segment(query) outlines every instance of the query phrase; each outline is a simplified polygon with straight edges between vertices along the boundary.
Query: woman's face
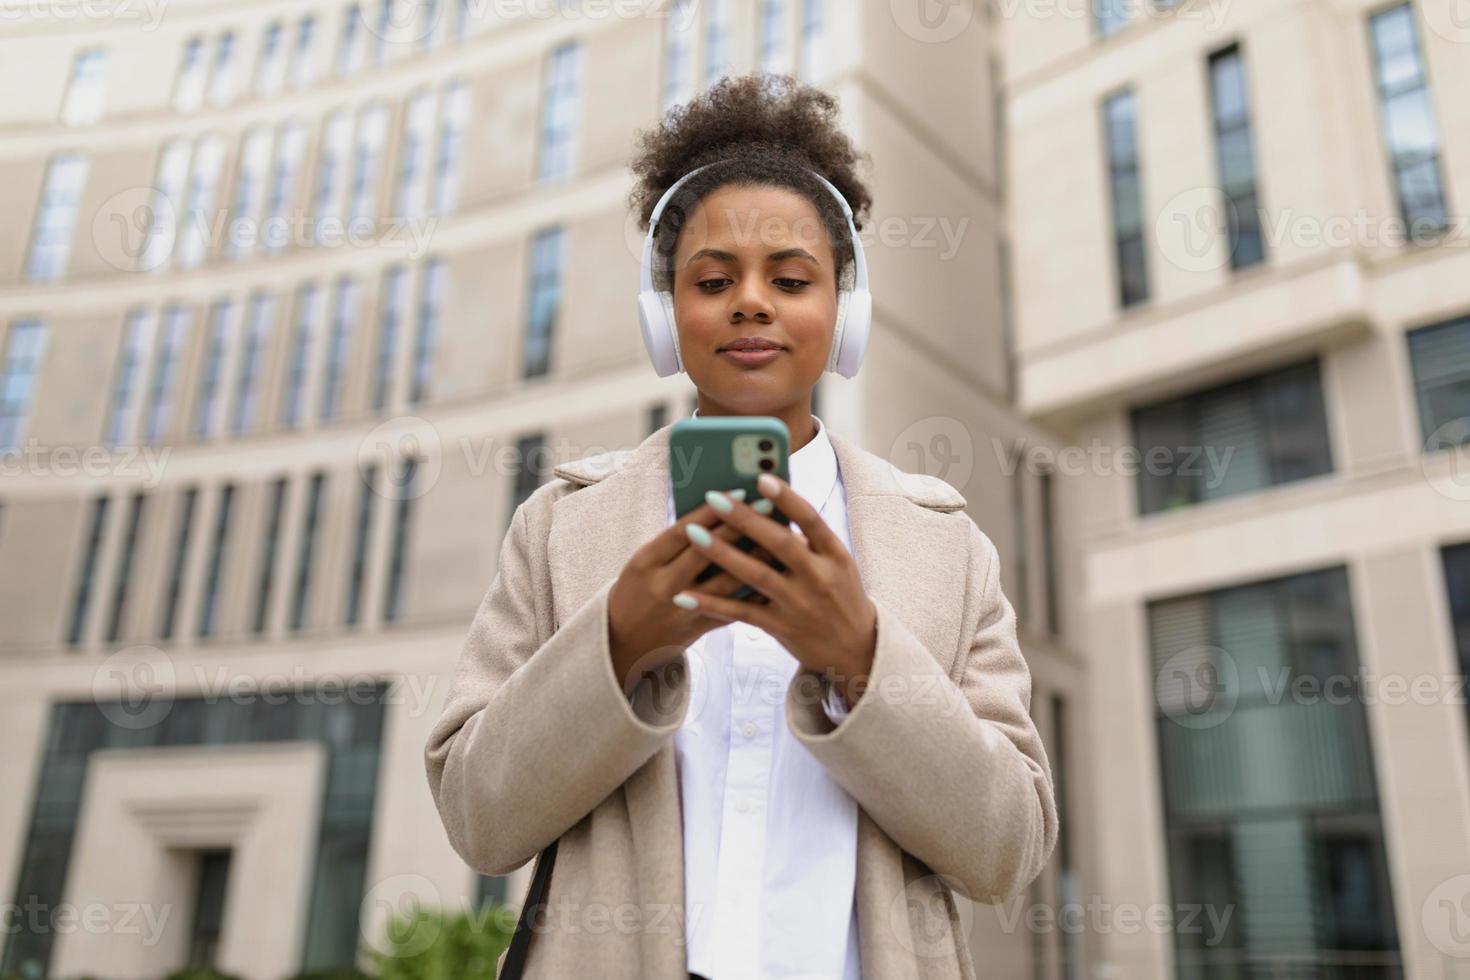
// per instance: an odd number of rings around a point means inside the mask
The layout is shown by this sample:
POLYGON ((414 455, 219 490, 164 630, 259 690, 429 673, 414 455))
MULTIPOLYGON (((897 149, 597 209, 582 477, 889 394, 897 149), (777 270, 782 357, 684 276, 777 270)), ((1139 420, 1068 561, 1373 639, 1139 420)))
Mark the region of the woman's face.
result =
POLYGON ((833 249, 815 206, 803 196, 785 188, 726 186, 706 196, 680 231, 674 257, 674 305, 683 366, 700 393, 702 414, 779 414, 778 409, 806 402, 826 367, 836 315, 837 292, 833 249), (742 338, 760 338, 780 346, 774 352, 744 355, 725 352, 727 346, 742 338))

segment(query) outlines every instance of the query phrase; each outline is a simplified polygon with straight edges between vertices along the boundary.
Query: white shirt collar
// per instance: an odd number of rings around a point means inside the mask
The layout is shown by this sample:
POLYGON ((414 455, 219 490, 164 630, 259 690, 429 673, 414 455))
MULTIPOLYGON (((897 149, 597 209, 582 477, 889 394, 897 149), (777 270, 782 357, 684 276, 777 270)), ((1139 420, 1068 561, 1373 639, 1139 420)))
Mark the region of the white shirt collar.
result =
MULTIPOLYGON (((812 439, 805 445, 790 454, 788 462, 793 490, 820 511, 830 496, 839 474, 836 456, 824 424, 814 413, 811 417, 816 430, 812 439)), ((693 411, 693 417, 700 417, 697 408, 693 411)))

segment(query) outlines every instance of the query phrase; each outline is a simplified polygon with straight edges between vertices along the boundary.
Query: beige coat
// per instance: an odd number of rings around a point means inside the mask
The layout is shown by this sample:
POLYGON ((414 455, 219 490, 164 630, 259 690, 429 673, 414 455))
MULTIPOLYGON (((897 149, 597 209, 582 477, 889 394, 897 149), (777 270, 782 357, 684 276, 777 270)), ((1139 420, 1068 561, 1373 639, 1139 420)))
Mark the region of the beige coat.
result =
MULTIPOLYGON (((532 938, 524 976, 530 980, 596 977, 614 980, 686 980, 682 828, 673 736, 691 707, 687 655, 671 666, 630 705, 612 671, 608 640, 607 592, 632 552, 667 525, 668 425, 635 447, 565 463, 518 508, 501 546, 498 570, 472 623, 444 709, 425 746, 429 784, 451 843, 468 864, 483 874, 504 874, 521 867, 557 836, 562 836, 547 895, 549 910, 532 938)), ((825 717, 815 675, 799 667, 786 694, 785 716, 797 739, 859 803, 856 893, 864 980, 968 980, 975 976, 954 892, 984 902, 1016 896, 1039 874, 1054 848, 1058 827, 1049 763, 1029 713, 1030 675, 1016 638, 1014 612, 1000 589, 997 549, 964 511, 965 498, 942 480, 908 474, 828 430, 847 493, 850 531, 863 582, 878 611, 876 651, 867 691, 839 727, 825 717)))

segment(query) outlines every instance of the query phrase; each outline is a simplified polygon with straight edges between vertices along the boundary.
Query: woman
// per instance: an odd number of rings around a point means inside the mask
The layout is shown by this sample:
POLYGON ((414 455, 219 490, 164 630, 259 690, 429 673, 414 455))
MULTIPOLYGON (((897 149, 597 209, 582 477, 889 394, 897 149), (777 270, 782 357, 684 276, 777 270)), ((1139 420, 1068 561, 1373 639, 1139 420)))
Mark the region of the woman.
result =
POLYGON ((517 509, 425 755, 431 787, 453 847, 481 874, 508 874, 558 840, 543 916, 536 917, 524 976, 734 980, 745 978, 971 978, 975 975, 955 898, 994 902, 1021 892, 1043 868, 1056 842, 1057 820, 1047 756, 1029 716, 1030 681, 993 545, 964 512, 965 498, 941 480, 904 473, 826 428, 811 412, 811 390, 834 361, 834 332, 856 258, 843 212, 820 174, 860 213, 870 203, 831 97, 782 75, 725 78, 642 137, 632 201, 646 227, 659 197, 696 168, 655 227, 658 287, 671 293, 679 364, 698 389, 698 415, 775 415, 791 432, 790 482, 763 478, 760 502, 722 494, 675 520, 665 425, 635 448, 565 463, 517 509), (729 354, 762 341, 773 355, 729 354), (722 571, 698 585, 694 577, 712 561, 722 571), (732 545, 743 534, 758 544, 749 555, 732 545), (729 597, 746 583, 757 591, 748 602, 729 597))

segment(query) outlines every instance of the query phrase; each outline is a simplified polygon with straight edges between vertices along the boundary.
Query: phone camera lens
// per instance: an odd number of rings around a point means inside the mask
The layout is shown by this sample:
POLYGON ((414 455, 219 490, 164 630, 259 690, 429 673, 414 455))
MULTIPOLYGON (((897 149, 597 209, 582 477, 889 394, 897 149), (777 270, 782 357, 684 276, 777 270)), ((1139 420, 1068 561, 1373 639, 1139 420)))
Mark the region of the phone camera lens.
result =
POLYGON ((760 460, 760 464, 761 469, 768 471, 774 468, 774 462, 768 458, 764 458, 760 460))
POLYGON ((763 452, 770 452, 774 447, 772 440, 766 439, 762 439, 759 444, 759 449, 763 452))

